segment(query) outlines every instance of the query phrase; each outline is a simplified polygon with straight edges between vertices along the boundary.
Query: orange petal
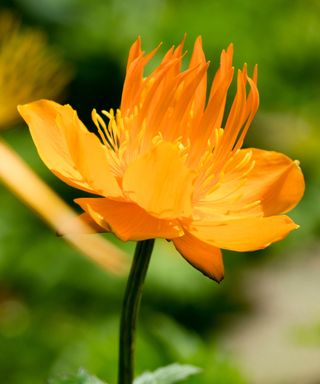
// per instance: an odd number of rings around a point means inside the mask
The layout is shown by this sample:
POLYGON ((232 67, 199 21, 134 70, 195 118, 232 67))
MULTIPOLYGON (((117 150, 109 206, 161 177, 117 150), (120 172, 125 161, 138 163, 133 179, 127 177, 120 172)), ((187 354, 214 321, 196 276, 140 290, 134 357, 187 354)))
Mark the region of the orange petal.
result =
POLYGON ((201 240, 209 243, 216 247, 226 249, 237 251, 251 251, 265 248, 271 244, 284 238, 291 231, 299 227, 287 216, 273 216, 267 217, 250 218, 225 222, 220 224, 201 221, 192 223, 189 229, 192 234, 201 240))
POLYGON ((280 153, 255 149, 249 149, 253 155, 252 159, 255 161, 255 166, 248 176, 247 182, 244 187, 246 197, 255 200, 261 200, 262 206, 265 216, 269 216, 284 213, 294 208, 303 196, 305 186, 302 172, 297 162, 280 153))
POLYGON ((220 249, 213 246, 198 239, 190 234, 191 233, 186 232, 184 236, 172 240, 176 248, 187 261, 193 266, 207 276, 215 281, 219 282, 223 279, 224 275, 224 269, 222 255, 220 249))
POLYGON ((86 234, 97 233, 110 232, 110 228, 109 230, 98 225, 88 213, 85 212, 80 215, 76 216, 64 224, 63 232, 58 233, 58 235, 64 236, 68 235, 77 234, 86 234), (80 222, 85 224, 81 226, 76 224, 80 222))
POLYGON ((168 218, 189 217, 192 211, 191 198, 194 175, 185 165, 179 150, 174 144, 167 142, 161 142, 155 146, 152 150, 129 165, 123 177, 123 191, 130 199, 151 214, 159 218, 168 218))
POLYGON ((121 190, 114 176, 109 170, 107 149, 101 144, 97 136, 87 130, 78 118, 76 112, 68 105, 63 106, 48 100, 41 100, 18 107, 20 113, 29 126, 32 137, 42 160, 53 173, 69 185, 94 193, 107 196, 118 197, 122 195, 121 190))
POLYGON ((129 52, 127 64, 127 70, 128 70, 132 62, 139 57, 143 53, 141 49, 141 38, 139 35, 135 42, 131 45, 129 52))
POLYGON ((103 198, 81 198, 75 200, 93 219, 98 225, 104 228, 108 231, 110 230, 123 241, 132 240, 143 240, 153 238, 164 238, 171 239, 183 235, 183 230, 176 221, 164 220, 157 219, 151 216, 136 204, 123 202, 119 202, 103 198))
POLYGON ((143 75, 144 68, 158 50, 161 44, 148 54, 145 56, 141 50, 141 40, 142 39, 138 38, 131 48, 129 54, 126 75, 123 88, 121 103, 121 110, 124 115, 133 107, 138 104, 138 97, 141 91, 141 88, 144 82, 143 75))
MULTIPOLYGON (((204 108, 206 99, 207 81, 207 73, 205 72, 198 84, 198 86, 194 93, 194 104, 193 106, 194 114, 197 115, 200 113, 203 113, 204 108)), ((203 51, 202 44, 202 40, 199 35, 195 42, 193 51, 189 66, 189 68, 197 67, 198 65, 206 63, 206 59, 203 51)))

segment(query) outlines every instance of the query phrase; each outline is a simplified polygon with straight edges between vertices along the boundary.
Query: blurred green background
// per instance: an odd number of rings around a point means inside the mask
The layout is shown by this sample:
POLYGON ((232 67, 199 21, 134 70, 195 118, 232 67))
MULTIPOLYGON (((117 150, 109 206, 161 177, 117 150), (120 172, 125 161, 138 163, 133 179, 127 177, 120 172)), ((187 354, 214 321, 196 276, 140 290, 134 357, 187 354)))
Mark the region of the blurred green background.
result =
MULTIPOLYGON (((259 65, 260 108, 248 135, 246 145, 281 151, 301 161, 307 185, 304 199, 290 215, 302 227, 286 239, 264 251, 247 254, 225 253, 226 275, 222 284, 217 285, 189 266, 167 242, 158 240, 146 284, 138 332, 137 374, 175 361, 194 364, 203 368, 203 373, 190 379, 187 383, 248 384, 320 383, 320 242, 320 171, 320 2, 316 0, 233 0, 229 1, 187 0, 90 0, 1 0, 1 6, 18 13, 24 25, 39 28, 45 31, 52 46, 74 70, 74 77, 65 93, 64 101, 72 105, 86 124, 91 128, 90 113, 92 108, 105 109, 119 106, 128 49, 137 36, 141 34, 144 49, 149 51, 162 41, 161 55, 173 44, 178 44, 186 31, 186 46, 190 53, 196 35, 202 35, 207 58, 211 60, 209 73, 212 79, 222 49, 233 41, 235 48, 234 67, 241 67, 245 61, 252 70, 255 63, 259 65)), ((118 323, 126 279, 108 275, 73 250, 50 230, 26 207, 0 184, 0 382, 8 384, 44 384, 50 374, 75 371, 81 366, 110 383, 116 383, 118 323)), ((40 161, 25 125, 21 123, 0 134, 69 204, 79 193, 56 179, 40 161)), ((132 254, 134 243, 122 244, 111 236, 106 236, 132 254)))

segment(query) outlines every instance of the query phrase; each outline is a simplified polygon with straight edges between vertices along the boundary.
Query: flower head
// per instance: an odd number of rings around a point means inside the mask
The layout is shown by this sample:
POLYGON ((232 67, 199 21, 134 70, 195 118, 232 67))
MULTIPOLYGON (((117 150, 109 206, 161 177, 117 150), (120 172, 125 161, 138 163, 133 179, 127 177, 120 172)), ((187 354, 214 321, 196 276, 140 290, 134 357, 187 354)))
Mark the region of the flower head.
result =
POLYGON ((100 137, 88 131, 69 105, 62 106, 51 101, 42 100, 19 107, 19 111, 29 126, 40 156, 52 172, 71 186, 90 192, 101 197, 80 198, 75 200, 103 230, 114 232, 122 240, 142 240, 157 237, 172 240, 177 249, 186 260, 209 277, 219 281, 223 278, 223 264, 220 248, 238 251, 258 250, 284 237, 297 226, 290 218, 282 214, 293 208, 301 198, 304 190, 304 181, 298 163, 279 153, 255 149, 241 149, 245 135, 258 107, 257 68, 250 78, 245 65, 237 74, 237 91, 225 123, 224 118, 227 93, 234 74, 232 64, 233 46, 221 53, 220 64, 207 98, 207 73, 208 65, 203 52, 201 38, 197 38, 188 69, 182 71, 183 43, 167 52, 159 66, 149 75, 144 78, 144 68, 158 48, 146 55, 142 51, 139 37, 130 49, 120 109, 91 113, 100 137))
POLYGON ((16 107, 19 104, 25 103, 36 99, 45 97, 50 98, 57 97, 70 79, 71 71, 62 62, 58 55, 48 47, 44 34, 38 30, 30 28, 28 29, 22 29, 17 19, 8 11, 2 11, 0 14, 0 128, 4 128, 11 124, 15 123, 19 118, 16 107))

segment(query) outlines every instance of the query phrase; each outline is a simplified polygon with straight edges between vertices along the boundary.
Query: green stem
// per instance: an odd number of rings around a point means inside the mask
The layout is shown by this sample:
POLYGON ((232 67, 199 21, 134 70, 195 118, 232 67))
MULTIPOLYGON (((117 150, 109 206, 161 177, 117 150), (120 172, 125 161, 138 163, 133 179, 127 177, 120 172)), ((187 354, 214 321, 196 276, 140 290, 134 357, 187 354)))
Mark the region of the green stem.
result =
POLYGON ((142 294, 143 286, 154 244, 154 239, 142 241, 137 243, 133 260, 126 288, 122 309, 120 327, 119 357, 118 376, 118 384, 132 384, 134 377, 134 363, 135 335, 136 325, 142 294))

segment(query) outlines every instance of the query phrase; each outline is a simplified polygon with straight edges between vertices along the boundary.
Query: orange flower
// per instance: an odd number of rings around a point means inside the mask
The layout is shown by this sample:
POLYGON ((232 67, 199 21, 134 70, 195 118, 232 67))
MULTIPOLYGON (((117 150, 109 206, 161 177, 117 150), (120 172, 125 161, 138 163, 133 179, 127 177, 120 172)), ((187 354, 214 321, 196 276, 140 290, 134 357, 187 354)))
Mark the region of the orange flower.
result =
POLYGON ((130 48, 120 110, 101 111, 108 123, 93 109, 92 118, 99 132, 100 138, 87 130, 69 105, 62 106, 51 101, 42 100, 19 107, 19 111, 29 126, 40 156, 51 171, 69 185, 100 196, 75 200, 95 223, 107 231, 112 231, 122 240, 142 240, 157 237, 171 240, 186 260, 209 277, 219 281, 223 278, 223 263, 220 248, 238 251, 249 251, 263 248, 283 238, 297 226, 291 219, 283 214, 293 208, 304 194, 304 179, 298 163, 279 153, 253 149, 241 149, 245 135, 258 107, 257 72, 256 67, 252 79, 248 76, 246 66, 237 73, 237 91, 225 124, 223 119, 227 93, 233 77, 232 57, 233 49, 231 45, 221 55, 220 67, 216 74, 206 104, 207 66, 200 37, 196 40, 188 70, 181 71, 183 42, 175 49, 171 47, 160 64, 147 78, 143 76, 144 68, 158 49, 146 55, 141 50, 140 37, 130 48))

